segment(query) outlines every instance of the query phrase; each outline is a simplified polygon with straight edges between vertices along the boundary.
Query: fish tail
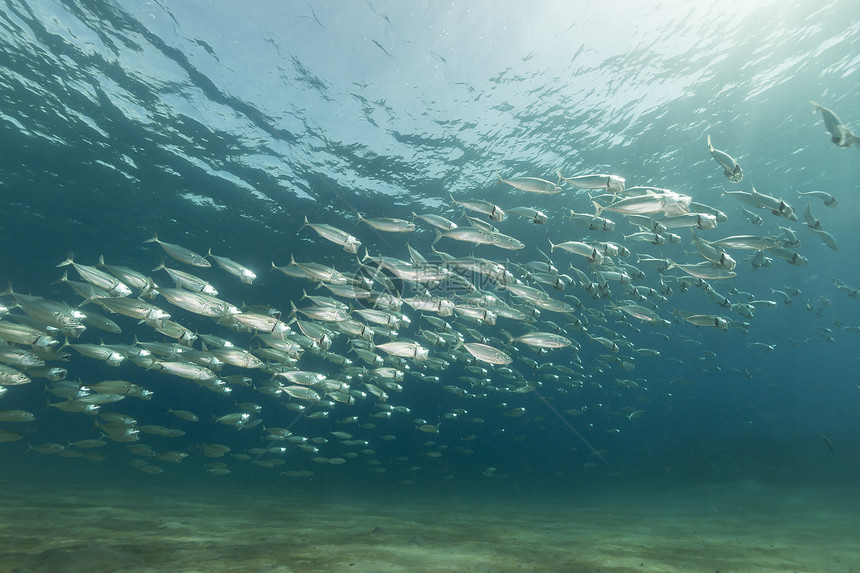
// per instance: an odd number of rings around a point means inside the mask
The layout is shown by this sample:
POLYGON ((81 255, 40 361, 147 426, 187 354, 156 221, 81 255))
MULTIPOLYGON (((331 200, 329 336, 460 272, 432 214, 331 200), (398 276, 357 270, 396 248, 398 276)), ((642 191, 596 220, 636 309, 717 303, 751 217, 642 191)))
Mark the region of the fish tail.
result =
POLYGON ((595 208, 595 217, 599 217, 602 212, 604 211, 605 207, 604 207, 599 204, 594 200, 591 201, 595 208))
POLYGON ((304 229, 305 227, 310 225, 310 224, 306 216, 304 216, 304 220, 303 224, 300 228, 300 230, 304 229))
POLYGON ((166 270, 166 268, 164 264, 164 260, 165 259, 161 258, 160 264, 151 271, 152 272, 154 272, 160 270, 166 270))
POLYGON ((149 239, 143 241, 144 243, 159 242, 158 235, 157 237, 157 232, 153 232, 153 237, 149 239))
POLYGON ((552 242, 549 238, 548 241, 551 247, 551 253, 554 252, 554 249, 556 245, 552 243, 552 242))
POLYGON ((496 170, 495 174, 497 178, 497 183, 499 183, 504 182, 504 181, 499 172, 497 171, 496 170))
MULTIPOLYGON (((52 283, 53 284, 58 284, 66 282, 68 282, 68 271, 64 269, 63 275, 57 280, 52 283)), ((9 285, 9 289, 11 292, 11 282, 9 285)))
POLYGON ((14 293, 11 281, 7 281, 7 288, 4 292, 0 292, 0 296, 7 296, 16 294, 14 293))
POLYGON ((558 182, 559 186, 565 179, 562 175, 559 169, 556 172, 559 178, 558 182))
POLYGON ((436 235, 435 239, 433 240, 432 245, 435 245, 444 235, 436 228, 434 228, 436 235))
POLYGON ((157 286, 151 278, 152 277, 147 277, 146 285, 141 289, 140 296, 152 299, 157 293, 157 286))
POLYGON ((104 264, 104 259, 102 254, 100 254, 99 257, 98 261, 96 265, 98 267, 103 267, 105 263, 104 264))
POLYGON ((57 265, 55 266, 57 267, 61 267, 69 265, 74 265, 74 261, 73 258, 74 256, 72 251, 70 251, 67 257, 64 261, 57 265))

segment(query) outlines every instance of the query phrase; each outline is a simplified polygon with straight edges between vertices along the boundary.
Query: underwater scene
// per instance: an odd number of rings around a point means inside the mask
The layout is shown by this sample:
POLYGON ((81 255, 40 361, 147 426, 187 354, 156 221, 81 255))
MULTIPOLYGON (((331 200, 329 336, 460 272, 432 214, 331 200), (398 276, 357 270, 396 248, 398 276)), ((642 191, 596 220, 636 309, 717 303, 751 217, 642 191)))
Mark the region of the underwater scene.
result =
POLYGON ((0 12, 0 486, 0 572, 308 571, 395 572, 860 572, 860 276, 856 257, 860 228, 860 5, 853 1, 591 2, 300 2, 4 0, 0 12))

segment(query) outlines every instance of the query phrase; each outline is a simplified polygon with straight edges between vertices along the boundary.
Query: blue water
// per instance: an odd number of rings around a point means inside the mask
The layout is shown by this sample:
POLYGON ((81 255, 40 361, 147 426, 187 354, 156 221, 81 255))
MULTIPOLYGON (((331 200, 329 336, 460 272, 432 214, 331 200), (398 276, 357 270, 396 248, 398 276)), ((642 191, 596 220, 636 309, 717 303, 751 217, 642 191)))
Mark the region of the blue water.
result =
MULTIPOLYGON (((760 480, 841 483, 856 476, 858 435, 857 334, 840 327, 860 325, 860 303, 834 287, 832 275, 855 287, 860 150, 835 147, 809 100, 818 101, 859 132, 860 8, 850 0, 798 2, 728 2, 644 7, 638 3, 434 3, 130 2, 4 2, 0 15, 0 190, 2 197, 0 279, 18 291, 78 304, 55 267, 71 250, 84 265, 104 260, 149 273, 163 254, 145 240, 153 235, 192 249, 231 257, 256 270, 260 278, 250 287, 215 269, 200 271, 232 303, 269 304, 285 311, 314 285, 268 269, 297 258, 354 270, 355 258, 300 226, 305 217, 355 233, 371 253, 407 259, 404 236, 371 231, 357 216, 410 218, 411 212, 440 214, 458 221, 462 211, 448 199, 484 198, 506 208, 529 204, 551 215, 544 228, 512 217, 498 226, 528 245, 520 252, 477 246, 475 255, 521 263, 538 259, 553 242, 589 238, 618 241, 635 230, 616 215, 617 231, 599 236, 560 218, 567 209, 591 213, 589 196, 567 184, 558 196, 531 195, 497 183, 495 173, 556 179, 556 174, 612 173, 635 185, 669 188, 729 214, 708 239, 738 234, 778 234, 780 225, 795 229, 810 264, 796 268, 775 257, 772 267, 753 271, 739 250, 738 277, 713 286, 734 301, 731 286, 779 304, 758 309, 747 330, 712 331, 677 321, 667 328, 607 323, 637 346, 660 349, 660 358, 636 357, 634 372, 596 366, 603 348, 571 328, 568 335, 583 344, 583 389, 562 394, 557 383, 545 379, 537 394, 490 394, 483 400, 462 400, 441 389, 467 373, 457 362, 433 386, 410 378, 391 400, 412 410, 356 433, 375 451, 336 467, 315 465, 304 452, 291 451, 284 466, 264 468, 222 459, 244 481, 276 479, 285 469, 311 469, 319 480, 478 485, 501 477, 520 484, 684 483, 748 477, 760 480), (793 223, 760 210, 765 226, 750 226, 734 199, 720 197, 722 188, 749 191, 750 185, 792 203, 801 220, 793 223), (839 199, 834 210, 813 199, 811 209, 840 244, 834 253, 803 226, 801 191, 824 190, 839 199), (706 135, 740 162, 746 176, 738 186, 728 182, 706 148, 706 135), (786 285, 802 290, 789 307, 770 291, 786 285), (416 431, 414 418, 441 424, 439 435, 416 431), (440 418, 457 407, 469 412, 455 421, 440 418), (635 390, 615 384, 616 377, 640 381, 635 390), (645 410, 640 418, 628 421, 623 408, 645 410), (766 354, 749 346, 755 341, 776 346, 766 354), (830 328, 831 344, 814 333, 815 328, 830 328), (387 473, 368 472, 372 457, 387 473)), ((234 401, 257 401, 265 426, 288 426, 301 435, 329 437, 329 455, 338 455, 329 433, 345 415, 375 422, 373 401, 337 406, 328 420, 300 420, 278 400, 242 387, 228 398, 129 364, 115 370, 72 352, 68 378, 88 382, 119 377, 142 383, 157 393, 150 403, 129 399, 109 407, 150 423, 185 429, 183 439, 142 438, 158 450, 183 450, 192 455, 178 467, 165 463, 165 478, 205 475, 200 443, 229 443, 235 453, 261 445, 260 428, 242 433, 208 419, 235 410, 234 401), (195 410, 202 421, 193 427, 165 414, 169 407, 195 410)), ((1 445, 4 458, 23 465, 45 463, 45 456, 24 455, 27 445, 98 437, 89 417, 44 408, 44 380, 10 388, 0 407, 32 410, 36 423, 2 425, 25 434, 24 440, 1 445)), ((695 287, 657 306, 666 319, 678 309, 747 320, 711 302, 695 287)), ((627 242, 631 251, 676 259, 695 249, 682 228, 683 244, 661 247, 627 242)), ((110 443, 98 471, 133 473, 124 444, 110 443)), ((152 331, 120 317, 125 333, 105 342, 153 339, 152 331)), ((409 244, 431 258, 432 229, 420 223, 409 244)), ((176 318, 188 326, 224 335, 227 329, 177 310, 176 318)), ((573 356, 564 350, 542 357, 523 346, 522 356, 568 365, 573 356)), ((590 310, 603 311, 609 302, 570 288, 590 310)), ((338 375, 335 366, 309 356, 300 365, 338 375)), ((473 250, 445 239, 435 246, 463 257, 473 250)), ((575 257, 555 252, 552 258, 563 272, 575 257)), ((528 379, 539 378, 517 356, 513 366, 528 379)), ((90 461, 57 458, 56 467, 75 468, 90 461)), ((643 284, 657 288, 655 270, 638 264, 649 276, 643 284)), ((85 342, 97 342, 101 334, 90 328, 85 342)), ((542 317, 563 324, 564 317, 546 312, 542 317)), ((345 339, 332 348, 347 353, 345 339)), ((170 284, 161 270, 152 278, 170 284)), ((256 346, 246 334, 238 344, 256 346)))

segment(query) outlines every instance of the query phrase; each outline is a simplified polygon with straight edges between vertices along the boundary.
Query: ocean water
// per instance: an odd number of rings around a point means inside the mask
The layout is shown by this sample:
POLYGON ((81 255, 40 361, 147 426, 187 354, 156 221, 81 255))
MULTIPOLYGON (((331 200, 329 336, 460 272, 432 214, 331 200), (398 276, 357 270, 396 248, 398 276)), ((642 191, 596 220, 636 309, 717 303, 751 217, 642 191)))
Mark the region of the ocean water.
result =
MULTIPOLYGON (((856 525, 860 392, 857 379, 860 309, 856 264, 860 149, 834 146, 814 100, 859 132, 860 8, 850 0, 698 3, 578 2, 361 3, 85 2, 4 2, 0 14, 0 282, 17 292, 77 306, 83 299, 59 279, 83 280, 63 260, 128 266, 172 288, 160 262, 208 280, 236 308, 276 308, 288 323, 292 304, 306 309, 304 295, 334 296, 321 284, 273 270, 294 260, 332 266, 350 278, 373 275, 379 256, 410 260, 406 242, 436 266, 436 250, 498 262, 520 279, 577 308, 566 314, 543 309, 533 328, 561 333, 579 346, 543 352, 505 337, 525 335, 530 325, 506 317, 485 325, 460 315, 441 318, 469 344, 480 340, 509 354, 506 367, 477 361, 460 344, 434 345, 424 335, 441 330, 405 304, 399 310, 411 321, 392 331, 378 325, 374 342, 416 340, 446 364, 434 370, 419 360, 388 361, 406 373, 381 401, 368 388, 385 380, 349 371, 310 347, 294 366, 348 384, 356 403, 319 404, 264 392, 274 371, 225 366, 218 375, 250 377, 225 393, 127 361, 115 368, 68 347, 47 365, 66 368, 68 381, 128 380, 153 392, 150 401, 129 397, 100 409, 184 432, 176 438, 144 432, 130 444, 111 440, 103 417, 62 411, 45 378, 7 388, 0 409, 32 411, 35 422, 0 422, 0 429, 23 435, 0 445, 0 477, 5 489, 0 565, 2 571, 858 571, 860 564, 848 534, 856 525), (594 214, 593 198, 605 206, 611 198, 561 182, 561 193, 545 195, 514 189, 497 178, 538 177, 554 182, 562 175, 612 174, 635 186, 669 189, 724 212, 728 219, 697 235, 709 241, 734 235, 797 236, 795 251, 809 262, 797 267, 768 252, 773 265, 754 269, 751 251, 728 249, 737 262, 735 278, 707 282, 734 305, 757 301, 752 319, 720 305, 677 267, 661 273, 643 257, 700 262, 688 229, 675 229, 681 244, 651 245, 626 237, 638 230, 624 215, 607 211, 615 230, 591 230, 568 219, 569 211, 594 214), (358 219, 436 214, 468 226, 458 200, 537 208, 549 216, 543 226, 509 215, 500 223, 470 212, 525 244, 519 251, 440 238, 419 218, 411 234, 377 231, 358 219), (549 241, 614 241, 632 252, 611 258, 646 272, 633 285, 672 292, 643 299, 668 325, 651 325, 612 308, 631 298, 624 285, 610 280, 611 296, 591 296, 570 266, 597 282, 601 268, 549 241), (217 267, 196 268, 171 258, 148 238, 236 260, 258 274, 250 286, 217 267), (798 222, 746 205, 764 220, 755 227, 725 190, 750 192, 753 187, 794 207, 798 222), (576 281, 561 292, 528 277, 522 265, 548 257, 576 281), (304 221, 341 228, 363 243, 355 256, 317 235, 304 221), (743 167, 743 181, 729 182, 707 148, 707 135, 743 167), (806 226, 806 205, 839 245, 834 251, 806 226), (693 326, 683 312, 727 318, 727 330, 693 326), (308 443, 272 439, 269 428, 285 428, 308 443), (239 428, 215 421, 216 416, 250 413, 239 428), (839 200, 834 208, 801 192, 824 191, 839 200), (60 456, 31 449, 51 442, 67 446, 60 456), (223 458, 203 455, 211 443, 231 448, 223 458), (188 454, 179 464, 154 457, 167 451, 188 454), (67 445, 106 434, 96 449, 67 445), (193 410, 199 422, 178 419, 168 409, 193 410), (595 336, 622 343, 612 353, 595 336)), ((254 353, 265 344, 251 333, 181 309, 160 296, 151 300, 192 333, 219 335, 254 353)), ((113 314, 121 335, 89 328, 72 343, 176 342, 131 318, 113 314)), ((450 282, 418 284, 394 278, 393 295, 459 298, 465 291, 450 282)), ((461 273, 472 285, 510 304, 522 304, 502 284, 478 273, 461 273)), ((331 351, 367 368, 342 333, 333 338, 331 351)), ((368 302, 342 298, 356 319, 368 302)), ((14 307, 2 322, 24 320, 14 307)), ((380 278, 373 291, 393 293, 380 278)), ((81 308, 109 314, 92 301, 81 308)))

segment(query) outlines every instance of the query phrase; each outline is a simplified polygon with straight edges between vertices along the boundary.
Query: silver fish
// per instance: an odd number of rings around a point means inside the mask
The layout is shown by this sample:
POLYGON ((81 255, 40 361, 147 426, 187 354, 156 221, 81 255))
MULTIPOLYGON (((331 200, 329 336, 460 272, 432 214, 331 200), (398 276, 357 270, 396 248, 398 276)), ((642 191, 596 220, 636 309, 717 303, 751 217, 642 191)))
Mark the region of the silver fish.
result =
POLYGON ((226 257, 212 255, 211 247, 208 252, 208 256, 214 260, 218 266, 230 274, 239 278, 242 283, 247 284, 252 284, 257 277, 255 273, 243 265, 226 257))
POLYGON ((825 122, 826 127, 831 135, 831 141, 840 147, 849 147, 853 145, 860 147, 860 138, 857 137, 844 125, 833 111, 813 101, 809 102, 814 106, 814 111, 820 111, 825 122))
POLYGON ((397 218, 364 218, 359 213, 358 217, 360 222, 363 222, 374 229, 385 232, 391 232, 402 233, 415 231, 416 227, 413 222, 397 218))
POLYGON ((191 250, 178 245, 161 241, 158 238, 157 233, 154 233, 153 237, 144 241, 144 243, 154 242, 161 246, 165 253, 169 256, 181 262, 194 266, 207 268, 211 266, 210 262, 206 258, 191 250))
POLYGON ((724 174, 731 182, 736 183, 740 182, 743 177, 743 173, 739 164, 727 153, 713 147, 710 135, 707 135, 707 143, 708 149, 714 158, 724 169, 724 174))
POLYGON ((590 175, 583 175, 571 177, 563 177, 560 171, 557 172, 560 180, 574 185, 577 187, 585 189, 605 189, 609 192, 615 194, 623 192, 625 188, 625 179, 619 176, 598 174, 590 175))
POLYGON ((505 214, 503 210, 497 206, 486 201, 473 199, 459 201, 450 196, 452 204, 461 206, 466 209, 484 214, 492 220, 499 222, 504 220, 505 214))
POLYGON ((305 216, 304 223, 299 230, 305 227, 310 227, 321 237, 341 246, 347 253, 357 254, 362 243, 353 236, 342 230, 327 224, 310 224, 305 216))
POLYGON ((512 363, 512 358, 505 352, 494 347, 481 343, 463 343, 463 347, 474 357, 478 360, 484 362, 497 365, 506 365, 512 363))
POLYGON ((540 194, 556 194, 562 192, 558 184, 540 178, 532 177, 520 177, 508 179, 503 179, 497 171, 498 182, 503 183, 520 190, 540 194))

